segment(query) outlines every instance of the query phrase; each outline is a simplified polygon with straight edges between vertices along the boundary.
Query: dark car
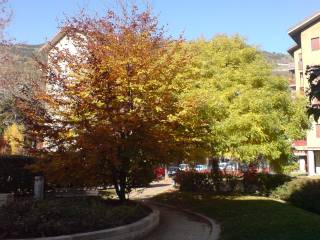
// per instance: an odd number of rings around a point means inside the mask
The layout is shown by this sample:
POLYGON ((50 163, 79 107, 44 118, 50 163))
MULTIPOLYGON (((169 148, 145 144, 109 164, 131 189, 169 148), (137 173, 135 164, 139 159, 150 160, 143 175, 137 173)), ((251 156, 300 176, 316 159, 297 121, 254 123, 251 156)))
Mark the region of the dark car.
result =
POLYGON ((170 177, 174 177, 176 175, 177 171, 179 171, 180 170, 178 166, 170 166, 168 169, 168 176, 170 177))

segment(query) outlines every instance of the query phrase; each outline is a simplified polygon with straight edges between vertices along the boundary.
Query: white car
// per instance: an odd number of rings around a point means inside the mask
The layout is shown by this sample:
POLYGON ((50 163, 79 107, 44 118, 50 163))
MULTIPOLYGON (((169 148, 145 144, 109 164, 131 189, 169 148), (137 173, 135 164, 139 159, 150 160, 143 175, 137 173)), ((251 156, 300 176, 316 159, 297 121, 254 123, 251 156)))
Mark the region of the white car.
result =
POLYGON ((227 167, 227 162, 219 162, 219 164, 218 165, 220 170, 225 170, 227 167))
POLYGON ((182 171, 188 171, 190 169, 189 164, 179 164, 179 169, 182 171))
POLYGON ((234 171, 238 169, 238 165, 237 163, 232 161, 227 161, 229 162, 220 162, 219 165, 219 169, 221 170, 234 171))
POLYGON ((208 166, 206 165, 201 164, 197 164, 195 167, 195 170, 198 172, 203 172, 208 170, 208 166))

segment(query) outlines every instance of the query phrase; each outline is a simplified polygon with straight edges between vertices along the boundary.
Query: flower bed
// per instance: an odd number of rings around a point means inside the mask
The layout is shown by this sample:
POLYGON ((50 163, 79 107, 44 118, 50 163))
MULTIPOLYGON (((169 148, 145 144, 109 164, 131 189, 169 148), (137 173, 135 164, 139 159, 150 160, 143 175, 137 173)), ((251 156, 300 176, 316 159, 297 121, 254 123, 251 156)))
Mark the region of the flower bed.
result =
POLYGON ((21 200, 9 203, 0 209, 0 238, 29 238, 55 236, 94 231, 111 228, 132 223, 147 216, 152 211, 148 208, 140 205, 134 202, 129 202, 122 204, 120 202, 112 200, 105 200, 98 198, 75 198, 61 199, 53 199, 34 202, 30 200, 21 200))

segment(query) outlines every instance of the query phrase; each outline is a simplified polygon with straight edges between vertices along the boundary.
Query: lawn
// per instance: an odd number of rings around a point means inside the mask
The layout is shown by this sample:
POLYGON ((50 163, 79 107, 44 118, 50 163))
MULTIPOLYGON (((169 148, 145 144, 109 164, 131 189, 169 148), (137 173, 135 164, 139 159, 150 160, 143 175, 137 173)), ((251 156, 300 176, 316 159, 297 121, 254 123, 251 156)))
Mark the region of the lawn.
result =
POLYGON ((269 198, 253 196, 216 196, 207 194, 187 193, 175 192, 173 193, 168 193, 157 196, 154 200, 160 202, 194 210, 218 221, 221 225, 222 230, 221 235, 221 240, 298 240, 313 240, 320 239, 320 215, 315 214, 284 203, 273 200, 269 198))

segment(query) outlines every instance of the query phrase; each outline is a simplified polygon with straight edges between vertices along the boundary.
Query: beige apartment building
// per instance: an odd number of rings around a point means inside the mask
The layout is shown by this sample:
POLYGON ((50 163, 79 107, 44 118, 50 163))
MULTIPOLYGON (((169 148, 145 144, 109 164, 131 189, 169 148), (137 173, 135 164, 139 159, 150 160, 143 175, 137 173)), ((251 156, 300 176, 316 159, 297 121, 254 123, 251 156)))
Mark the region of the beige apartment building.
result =
MULTIPOLYGON (((306 19, 290 29, 288 32, 289 36, 295 41, 295 45, 288 50, 288 52, 294 59, 294 67, 291 71, 295 80, 295 91, 297 95, 305 94, 308 88, 308 82, 305 74, 307 66, 318 65, 320 64, 320 12, 306 19)), ((310 130, 308 130, 306 139, 294 142, 295 155, 299 158, 300 170, 302 172, 307 172, 309 176, 320 175, 320 123, 313 122, 310 130)))

